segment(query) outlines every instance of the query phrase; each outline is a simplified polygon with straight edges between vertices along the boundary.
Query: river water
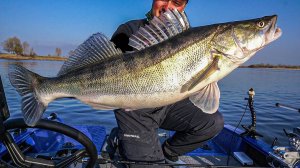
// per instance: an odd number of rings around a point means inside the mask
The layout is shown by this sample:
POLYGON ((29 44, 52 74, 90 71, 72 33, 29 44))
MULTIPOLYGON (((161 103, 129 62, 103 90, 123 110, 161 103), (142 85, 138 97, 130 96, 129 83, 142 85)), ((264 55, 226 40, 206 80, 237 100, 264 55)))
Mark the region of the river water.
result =
MULTIPOLYGON (((270 144, 275 137, 279 138, 278 145, 284 145, 289 144, 285 136, 282 129, 292 130, 293 127, 300 126, 300 113, 276 107, 274 103, 280 103, 290 105, 300 109, 300 70, 262 69, 238 68, 222 80, 218 82, 221 93, 220 107, 219 110, 223 115, 225 119, 225 123, 236 126, 243 114, 247 101, 243 99, 249 96, 246 94, 251 87, 255 89, 256 94, 254 98, 254 105, 257 116, 257 131, 265 136, 262 138, 270 144)), ((107 127, 108 131, 117 125, 112 111, 95 110, 79 101, 72 99, 65 98, 51 102, 44 115, 47 116, 54 111, 67 124, 78 125, 82 124, 95 125, 103 125, 107 127)), ((38 73, 43 76, 52 77, 56 75, 63 63, 59 61, 22 61, 0 60, 0 71, 10 112, 12 117, 21 117, 21 97, 10 84, 8 77, 8 65, 17 62, 30 70, 38 73)), ((241 123, 247 126, 251 124, 251 116, 248 109, 241 123)))

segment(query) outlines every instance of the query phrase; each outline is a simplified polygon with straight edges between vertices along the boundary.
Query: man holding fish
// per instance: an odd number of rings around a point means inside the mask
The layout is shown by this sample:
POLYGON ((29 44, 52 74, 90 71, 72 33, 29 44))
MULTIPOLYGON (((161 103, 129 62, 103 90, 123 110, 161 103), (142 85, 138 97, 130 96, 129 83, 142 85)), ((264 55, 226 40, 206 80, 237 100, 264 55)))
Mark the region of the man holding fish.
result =
MULTIPOLYGON (((156 108, 152 108, 129 111, 126 111, 122 109, 115 110, 115 114, 119 128, 118 136, 121 152, 126 159, 133 161, 143 161, 160 162, 166 159, 167 163, 185 164, 177 157, 198 148, 205 144, 203 143, 210 139, 222 130, 224 123, 222 114, 217 111, 212 114, 204 113, 201 109, 197 107, 187 98, 170 105, 156 108), (174 135, 163 143, 161 148, 158 136, 158 128, 169 130, 176 131, 174 135)), ((121 25, 113 35, 111 41, 115 43, 117 48, 120 48, 124 52, 133 51, 134 49, 129 44, 129 38, 133 34, 138 31, 141 26, 145 26, 154 16, 158 17, 169 9, 176 9, 180 12, 183 12, 189 0, 153 0, 152 8, 147 14, 147 19, 133 20, 121 25)))
POLYGON ((281 30, 276 27, 277 15, 248 20, 224 23, 191 28, 183 10, 187 4, 187 0, 154 0, 148 19, 130 21, 120 26, 114 34, 111 41, 100 32, 93 35, 80 45, 63 65, 57 76, 52 78, 43 77, 19 65, 11 65, 9 76, 10 81, 22 97, 22 112, 27 125, 34 126, 42 116, 49 103, 56 99, 64 97, 72 97, 97 109, 115 110, 115 114, 119 128, 118 136, 120 144, 120 151, 124 158, 133 161, 163 162, 165 160, 170 163, 180 163, 179 156, 202 146, 204 142, 212 138, 222 130, 224 124, 222 115, 217 111, 219 106, 220 92, 217 82, 249 59, 257 52, 281 36, 281 30), (160 146, 157 133, 158 128, 176 131, 174 135, 160 146))

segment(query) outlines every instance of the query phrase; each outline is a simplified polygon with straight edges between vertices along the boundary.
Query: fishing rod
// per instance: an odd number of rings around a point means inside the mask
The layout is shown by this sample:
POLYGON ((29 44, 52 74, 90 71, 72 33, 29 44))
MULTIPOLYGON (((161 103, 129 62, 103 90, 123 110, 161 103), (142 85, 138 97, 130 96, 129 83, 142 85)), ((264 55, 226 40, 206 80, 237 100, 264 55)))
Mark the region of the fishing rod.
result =
MULTIPOLYGON (((300 127, 299 127, 292 129, 295 131, 291 132, 287 132, 284 128, 283 130, 285 134, 289 139, 290 143, 290 145, 296 149, 296 150, 300 150, 300 127)), ((284 108, 292 111, 298 111, 300 114, 300 109, 298 109, 294 107, 291 106, 278 103, 276 103, 275 106, 278 107, 284 108)))
POLYGON ((276 103, 275 106, 278 107, 284 108, 289 110, 296 111, 300 113, 300 109, 298 107, 298 109, 294 107, 291 107, 291 106, 278 103, 276 103))

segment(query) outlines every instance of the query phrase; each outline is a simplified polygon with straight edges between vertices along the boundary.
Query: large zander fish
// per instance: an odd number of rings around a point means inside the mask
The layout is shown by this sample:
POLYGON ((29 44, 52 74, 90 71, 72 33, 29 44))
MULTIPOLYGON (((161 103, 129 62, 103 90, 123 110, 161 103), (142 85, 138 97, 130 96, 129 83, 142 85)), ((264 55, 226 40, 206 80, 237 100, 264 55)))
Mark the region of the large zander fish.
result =
POLYGON ((93 35, 77 48, 74 53, 64 64, 57 77, 51 78, 42 77, 18 65, 13 65, 9 75, 11 83, 22 97, 22 110, 25 121, 29 126, 34 126, 41 117, 49 103, 57 98, 68 97, 73 97, 97 109, 112 109, 123 108, 129 110, 158 107, 174 103, 188 97, 198 107, 208 114, 216 111, 219 105, 220 92, 216 82, 253 56, 256 52, 281 36, 281 30, 276 27, 277 16, 268 16, 251 20, 233 22, 190 28, 185 14, 174 10, 169 10, 158 18, 154 17, 149 24, 142 27, 130 39, 129 44, 137 51, 124 54, 118 49, 103 35, 99 33, 93 35))

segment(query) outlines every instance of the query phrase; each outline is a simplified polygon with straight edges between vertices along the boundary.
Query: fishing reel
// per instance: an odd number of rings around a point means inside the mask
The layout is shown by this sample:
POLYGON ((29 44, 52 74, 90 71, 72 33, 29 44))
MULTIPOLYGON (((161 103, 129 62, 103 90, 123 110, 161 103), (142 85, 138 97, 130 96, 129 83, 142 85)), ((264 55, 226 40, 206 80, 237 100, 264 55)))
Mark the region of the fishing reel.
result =
MULTIPOLYGON (((292 167, 290 168, 296 167, 300 167, 300 127, 298 127, 293 129, 293 132, 287 132, 284 128, 283 130, 289 141, 289 146, 287 147, 280 147, 272 145, 273 149, 273 151, 269 152, 269 156, 268 161, 269 159, 269 165, 273 167, 292 167)), ((300 112, 300 109, 293 108, 293 107, 277 103, 276 102, 276 106, 291 110, 300 112)))
POLYGON ((297 151, 292 147, 282 147, 274 146, 272 152, 269 152, 269 157, 267 158, 269 162, 269 165, 273 167, 289 167, 293 168, 296 167, 300 167, 300 155, 299 151, 297 151))
POLYGON ((293 132, 288 133, 285 129, 283 129, 285 133, 288 138, 289 142, 289 144, 293 150, 294 149, 296 151, 300 152, 300 127, 298 127, 296 128, 293 129, 293 132))

